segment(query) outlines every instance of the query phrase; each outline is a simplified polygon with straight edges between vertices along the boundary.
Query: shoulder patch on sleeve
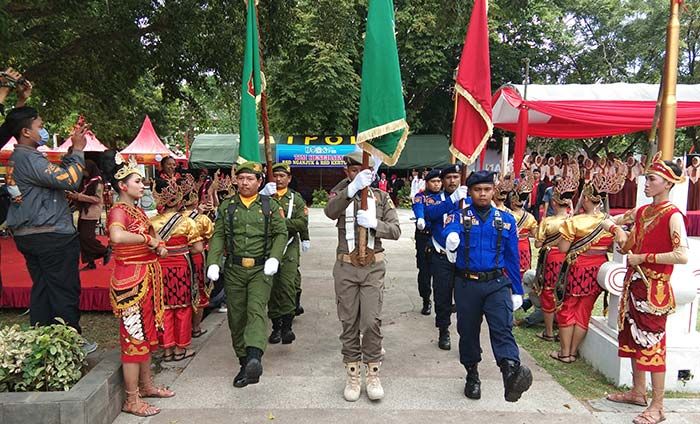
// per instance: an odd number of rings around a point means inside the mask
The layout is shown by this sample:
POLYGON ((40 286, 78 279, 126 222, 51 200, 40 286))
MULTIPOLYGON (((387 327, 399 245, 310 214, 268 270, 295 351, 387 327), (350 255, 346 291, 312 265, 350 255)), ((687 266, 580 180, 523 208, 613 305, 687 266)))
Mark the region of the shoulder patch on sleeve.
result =
POLYGON ((432 205, 436 203, 435 199, 434 199, 431 197, 425 197, 425 204, 428 205, 432 205))
POLYGON ((444 225, 447 225, 453 222, 455 222, 456 219, 454 214, 448 214, 450 215, 446 215, 443 221, 444 221, 444 225))
POLYGON ((337 193, 335 191, 331 191, 329 194, 329 198, 333 198, 337 196, 337 193))
POLYGON ((418 195, 413 198, 413 204, 422 203, 423 203, 424 196, 420 195, 418 195))

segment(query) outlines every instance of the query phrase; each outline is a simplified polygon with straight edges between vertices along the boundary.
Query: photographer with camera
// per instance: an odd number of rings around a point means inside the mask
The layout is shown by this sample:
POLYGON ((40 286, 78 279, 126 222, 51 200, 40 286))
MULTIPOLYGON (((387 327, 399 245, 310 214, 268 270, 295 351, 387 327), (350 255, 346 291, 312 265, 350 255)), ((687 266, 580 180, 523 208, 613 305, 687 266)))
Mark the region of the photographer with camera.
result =
MULTIPOLYGON (((18 250, 23 254, 33 283, 30 301, 30 325, 51 325, 58 317, 81 333, 79 304, 80 288, 79 266, 80 244, 65 192, 79 190, 85 167, 84 149, 87 142, 85 135, 90 128, 89 124, 77 126, 71 138, 73 151, 65 156, 60 166, 50 163, 37 148, 48 143, 49 135, 37 110, 23 105, 10 110, 0 130, 18 140, 10 159, 13 178, 21 194, 21 201, 12 203, 8 211, 7 226, 12 232, 18 250)), ((3 93, 14 80, 19 100, 25 100, 32 87, 30 83, 20 83, 22 76, 11 70, 2 73, 3 93)), ((85 341, 83 348, 88 354, 96 350, 96 344, 85 341)))

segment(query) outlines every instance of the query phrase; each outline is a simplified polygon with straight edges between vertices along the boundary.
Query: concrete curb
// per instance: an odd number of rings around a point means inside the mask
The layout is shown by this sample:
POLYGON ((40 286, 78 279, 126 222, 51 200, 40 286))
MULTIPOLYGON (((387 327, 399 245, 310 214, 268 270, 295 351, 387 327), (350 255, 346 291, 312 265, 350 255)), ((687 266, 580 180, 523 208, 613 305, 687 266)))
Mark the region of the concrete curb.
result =
POLYGON ((121 371, 121 364, 118 350, 107 352, 101 361, 72 388, 66 392, 44 392, 4 393, 0 394, 0 423, 9 424, 28 424, 32 423, 53 424, 109 424, 119 415, 125 396, 123 385, 123 375, 121 371))

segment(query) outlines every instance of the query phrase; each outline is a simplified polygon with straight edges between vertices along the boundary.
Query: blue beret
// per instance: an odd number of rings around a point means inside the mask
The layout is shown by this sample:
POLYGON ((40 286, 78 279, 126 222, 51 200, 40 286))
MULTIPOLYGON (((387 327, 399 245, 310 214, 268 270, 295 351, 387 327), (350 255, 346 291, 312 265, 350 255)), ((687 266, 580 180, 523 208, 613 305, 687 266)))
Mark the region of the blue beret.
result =
POLYGON ((491 171, 482 170, 478 171, 472 173, 469 177, 467 181, 467 186, 472 186, 478 184, 484 183, 495 184, 494 177, 495 173, 491 171))
POLYGON ((441 174, 441 170, 436 168, 429 171, 424 178, 425 181, 428 181, 435 178, 439 178, 441 174))
POLYGON ((440 177, 443 178, 447 175, 450 174, 457 173, 459 174, 461 170, 462 165, 458 164, 454 164, 442 169, 440 173, 440 177))

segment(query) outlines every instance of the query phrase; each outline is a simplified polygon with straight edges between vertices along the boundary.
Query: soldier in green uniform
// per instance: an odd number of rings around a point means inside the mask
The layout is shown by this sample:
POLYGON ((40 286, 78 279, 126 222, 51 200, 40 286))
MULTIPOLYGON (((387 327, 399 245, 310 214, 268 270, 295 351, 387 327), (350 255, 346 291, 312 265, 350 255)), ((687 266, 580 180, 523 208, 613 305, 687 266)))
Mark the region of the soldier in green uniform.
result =
MULTIPOLYGON (((328 203, 324 210, 327 217, 337 221, 338 236, 337 257, 333 270, 338 318, 341 322, 342 330, 340 337, 342 345, 341 351, 347 374, 344 396, 347 401, 358 401, 361 391, 360 363, 366 363, 366 392, 370 400, 383 399, 384 391, 379 378, 382 355, 381 313, 384 293, 385 264, 382 239, 398 240, 401 233, 397 212, 388 194, 378 189, 368 189, 367 210, 360 209, 361 189, 370 186, 373 177, 371 169, 362 170, 362 152, 355 152, 346 156, 346 178, 331 190, 328 203), (368 258, 359 257, 360 227, 366 228, 368 258)), ((372 159, 369 166, 374 167, 372 159)))
POLYGON ((283 210, 275 199, 257 193, 262 181, 262 168, 259 163, 247 162, 238 167, 235 174, 238 187, 238 193, 222 202, 218 209, 214 232, 209 244, 207 277, 216 282, 220 275, 220 261, 225 252, 226 257, 223 273, 228 312, 228 320, 233 346, 241 367, 232 384, 237 388, 257 383, 263 370, 261 359, 267 343, 267 329, 266 312, 272 286, 273 276, 278 270, 287 240, 287 233, 283 210))
POLYGON ((282 343, 289 344, 296 338, 292 330, 292 322, 295 315, 296 305, 296 279, 299 266, 300 254, 300 233, 306 231, 308 234, 308 210, 301 195, 288 187, 292 179, 290 165, 277 162, 273 167, 273 175, 276 186, 276 193, 273 197, 278 201, 284 213, 288 236, 286 247, 278 272, 273 279, 273 285, 268 308, 268 315, 272 322, 272 332, 267 341, 272 344, 282 343))

